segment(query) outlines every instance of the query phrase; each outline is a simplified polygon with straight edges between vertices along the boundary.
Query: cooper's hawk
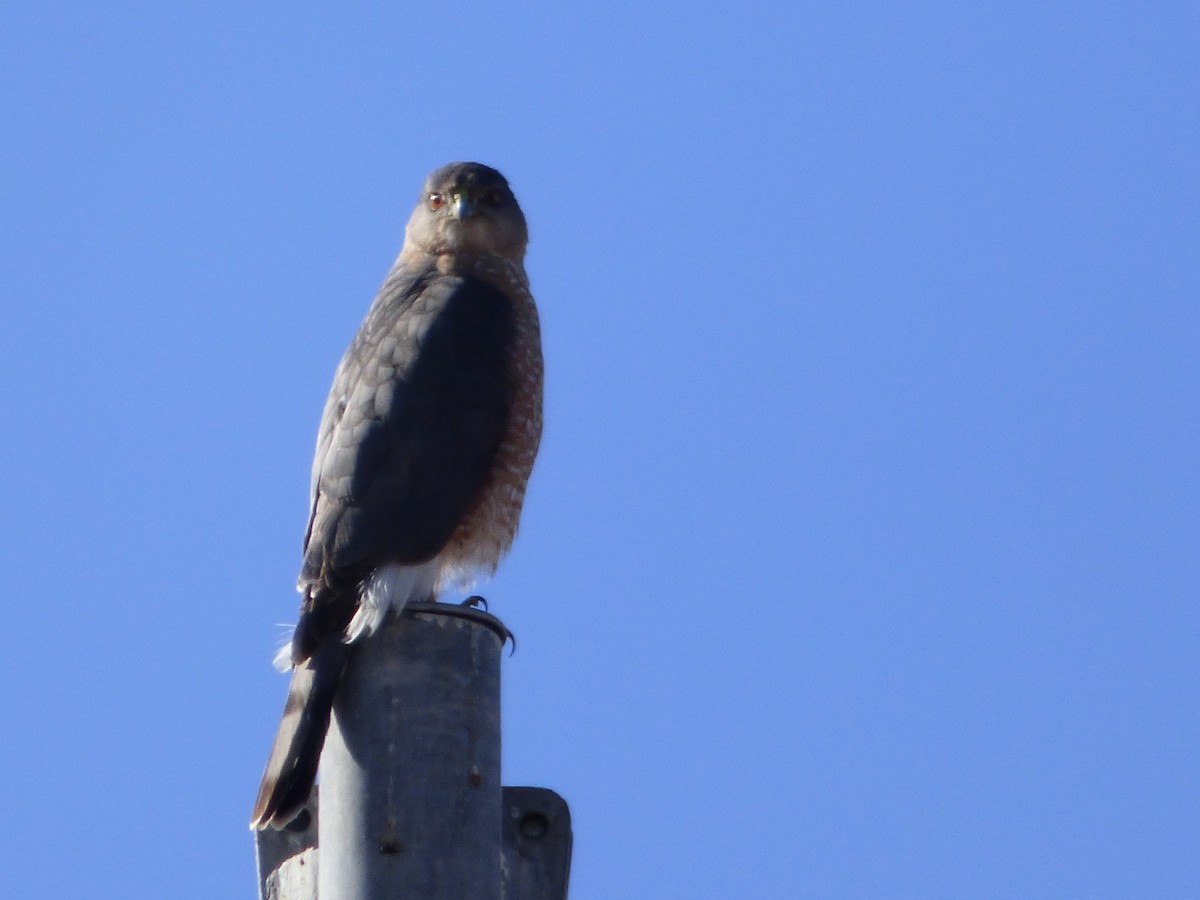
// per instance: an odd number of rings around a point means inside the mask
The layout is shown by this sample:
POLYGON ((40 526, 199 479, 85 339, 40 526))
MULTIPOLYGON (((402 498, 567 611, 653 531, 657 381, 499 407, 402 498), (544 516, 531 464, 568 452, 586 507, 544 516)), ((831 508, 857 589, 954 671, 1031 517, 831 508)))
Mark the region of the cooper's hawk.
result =
POLYGON ((503 175, 477 163, 455 163, 431 174, 406 228, 404 247, 336 372, 320 425, 312 474, 310 514, 298 587, 303 599, 287 662, 294 668, 287 702, 252 815, 251 827, 284 826, 303 805, 314 781, 335 694, 346 663, 346 643, 371 634, 389 613, 492 573, 515 536, 526 486, 540 440, 542 417, 542 362, 538 316, 522 265, 528 237, 524 217, 503 175))

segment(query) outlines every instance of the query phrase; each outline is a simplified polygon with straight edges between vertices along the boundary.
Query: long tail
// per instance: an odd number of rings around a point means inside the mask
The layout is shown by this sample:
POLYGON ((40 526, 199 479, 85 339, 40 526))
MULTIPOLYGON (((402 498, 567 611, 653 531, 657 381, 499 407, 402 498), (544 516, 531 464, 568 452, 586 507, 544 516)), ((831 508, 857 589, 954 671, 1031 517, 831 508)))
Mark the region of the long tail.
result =
POLYGON ((315 780, 322 748, 329 725, 334 697, 345 667, 346 646, 334 637, 325 641, 308 660, 294 669, 284 711, 264 773, 249 825, 257 831, 269 827, 282 828, 296 815, 306 802, 315 780))

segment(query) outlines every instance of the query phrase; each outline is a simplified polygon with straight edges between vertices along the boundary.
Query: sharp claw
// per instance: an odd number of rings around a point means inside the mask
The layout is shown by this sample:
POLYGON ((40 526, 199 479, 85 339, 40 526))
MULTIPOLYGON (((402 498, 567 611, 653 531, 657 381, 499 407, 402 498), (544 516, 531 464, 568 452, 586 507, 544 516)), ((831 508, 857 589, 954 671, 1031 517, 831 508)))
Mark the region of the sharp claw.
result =
MULTIPOLYGON (((472 595, 463 600, 459 605, 470 608, 481 609, 486 613, 488 610, 488 604, 486 599, 480 595, 472 595)), ((504 629, 507 642, 511 642, 510 656, 515 653, 516 647, 516 638, 512 631, 505 627, 504 629)))

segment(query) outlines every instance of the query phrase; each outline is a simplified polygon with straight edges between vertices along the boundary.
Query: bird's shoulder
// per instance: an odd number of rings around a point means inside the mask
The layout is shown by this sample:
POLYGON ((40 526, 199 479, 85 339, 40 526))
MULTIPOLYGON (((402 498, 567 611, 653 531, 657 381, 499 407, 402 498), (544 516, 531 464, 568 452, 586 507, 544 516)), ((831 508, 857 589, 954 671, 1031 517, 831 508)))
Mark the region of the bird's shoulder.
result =
POLYGON ((420 267, 398 264, 385 281, 343 358, 335 383, 358 377, 365 364, 387 365, 400 372, 411 363, 418 349, 436 349, 438 342, 430 346, 430 330, 436 328, 438 335, 450 334, 460 341, 502 343, 512 316, 509 294, 489 281, 469 273, 444 273, 431 263, 420 267))
POLYGON ((388 420, 391 430, 405 425, 395 417, 403 410, 410 418, 419 399, 452 398, 473 404, 491 397, 505 380, 507 349, 513 330, 513 308, 509 297, 494 285, 468 274, 444 274, 433 265, 416 269, 398 265, 389 275, 337 369, 321 421, 313 475, 316 480, 332 443, 353 444, 363 437, 360 430, 388 420))

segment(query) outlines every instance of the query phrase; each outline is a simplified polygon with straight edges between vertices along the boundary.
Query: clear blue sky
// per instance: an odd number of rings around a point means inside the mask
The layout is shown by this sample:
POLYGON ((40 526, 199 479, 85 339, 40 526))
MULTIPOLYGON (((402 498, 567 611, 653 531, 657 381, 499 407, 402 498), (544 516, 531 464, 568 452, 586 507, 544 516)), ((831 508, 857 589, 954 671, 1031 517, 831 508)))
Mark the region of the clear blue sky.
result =
POLYGON ((300 4, 9 4, 0 27, 0 375, 3 379, 4 652, 0 654, 0 892, 7 898, 234 898, 254 895, 253 852, 245 822, 286 686, 268 662, 296 608, 294 589, 315 429, 334 367, 392 260, 424 174, 451 159, 480 159, 508 174, 532 225, 528 267, 542 311, 548 374, 547 431, 516 549, 485 593, 521 643, 505 667, 505 781, 553 786, 571 801, 577 836, 572 898, 1200 897, 1200 361, 1200 12, 1187 3, 831 4, 300 4))

